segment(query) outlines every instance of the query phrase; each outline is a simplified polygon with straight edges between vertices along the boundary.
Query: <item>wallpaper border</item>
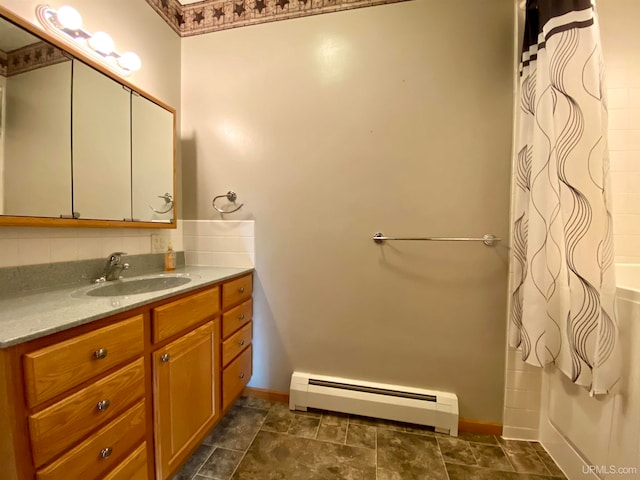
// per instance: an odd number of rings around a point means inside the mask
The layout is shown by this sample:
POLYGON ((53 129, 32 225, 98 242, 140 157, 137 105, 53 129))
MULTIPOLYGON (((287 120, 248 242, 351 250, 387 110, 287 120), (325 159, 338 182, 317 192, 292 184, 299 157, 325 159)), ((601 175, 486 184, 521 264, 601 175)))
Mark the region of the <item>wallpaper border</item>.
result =
POLYGON ((182 6, 177 0, 145 0, 177 34, 184 37, 241 27, 265 23, 308 16, 401 2, 410 0, 206 0, 196 3, 182 6))
POLYGON ((8 77, 70 60, 70 59, 64 52, 50 44, 42 41, 19 48, 9 52, 0 51, 0 76, 8 77))

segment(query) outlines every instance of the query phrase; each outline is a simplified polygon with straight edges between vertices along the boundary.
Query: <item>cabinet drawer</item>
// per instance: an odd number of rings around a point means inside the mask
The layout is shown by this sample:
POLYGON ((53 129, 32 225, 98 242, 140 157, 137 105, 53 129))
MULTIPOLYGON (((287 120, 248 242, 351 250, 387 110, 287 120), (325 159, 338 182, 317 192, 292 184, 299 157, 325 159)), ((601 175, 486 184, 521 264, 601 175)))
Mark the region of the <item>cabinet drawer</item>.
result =
POLYGON ((147 456, 146 449, 146 443, 145 442, 124 460, 112 471, 104 477, 104 480, 147 480, 148 478, 147 456))
POLYGON ((186 297, 153 309, 152 313, 153 323, 153 339, 154 343, 170 337, 208 318, 216 315, 219 311, 219 288, 217 287, 186 297))
POLYGON ((47 462, 70 447, 93 430, 118 416, 136 401, 144 397, 144 363, 142 357, 133 363, 98 381, 94 384, 47 408, 29 417, 32 451, 34 462, 37 467, 47 462))
POLYGON ((143 316, 139 315, 100 329, 44 348, 27 354, 23 358, 26 393, 29 406, 33 406, 51 398, 105 371, 143 353, 143 316))
POLYGON ((252 340, 252 322, 246 325, 240 330, 223 342, 222 349, 222 363, 223 367, 226 367, 228 363, 236 357, 239 353, 250 345, 252 340))
POLYGON ((252 348, 250 345, 246 350, 229 365, 223 372, 223 392, 222 407, 224 411, 241 392, 250 379, 252 374, 252 348))
POLYGON ((252 274, 250 274, 223 284, 222 289, 222 306, 223 310, 251 297, 252 293, 252 274))
POLYGON ((144 440, 145 432, 145 411, 144 400, 135 406, 70 451, 62 457, 43 469, 38 471, 36 476, 37 480, 67 480, 71 479, 94 480, 103 478, 104 473, 116 467, 129 455, 132 450, 144 440))
POLYGON ((222 317, 222 335, 224 340, 237 330, 248 323, 252 318, 253 308, 252 299, 251 299, 224 313, 222 317))

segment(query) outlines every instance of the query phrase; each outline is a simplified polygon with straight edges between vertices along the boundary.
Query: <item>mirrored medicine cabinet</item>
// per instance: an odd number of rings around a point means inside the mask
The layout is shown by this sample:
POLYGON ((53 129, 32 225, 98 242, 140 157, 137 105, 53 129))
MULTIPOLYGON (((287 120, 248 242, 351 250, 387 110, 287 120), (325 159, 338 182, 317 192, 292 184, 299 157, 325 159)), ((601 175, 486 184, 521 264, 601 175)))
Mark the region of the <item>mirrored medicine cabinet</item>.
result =
POLYGON ((175 228, 175 110, 123 80, 89 58, 33 27, 0 6, 0 225, 98 227, 175 228))

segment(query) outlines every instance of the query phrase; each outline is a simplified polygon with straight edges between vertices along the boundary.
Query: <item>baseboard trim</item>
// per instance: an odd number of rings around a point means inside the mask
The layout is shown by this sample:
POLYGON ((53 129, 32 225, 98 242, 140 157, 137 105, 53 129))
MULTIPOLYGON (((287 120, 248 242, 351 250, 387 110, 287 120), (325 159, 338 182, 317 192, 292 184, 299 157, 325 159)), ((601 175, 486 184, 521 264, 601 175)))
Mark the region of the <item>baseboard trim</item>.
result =
MULTIPOLYGON (((493 435, 501 435, 503 430, 503 425, 499 423, 487 422, 476 420, 459 418, 459 431, 474 433, 493 435)), ((253 387, 245 387, 242 395, 246 396, 284 403, 289 403, 289 393, 253 387)))
POLYGON ((289 403, 289 393, 253 387, 245 387, 242 395, 256 398, 283 403, 289 403))
POLYGON ((482 434, 493 435, 502 435, 503 429, 503 425, 500 423, 480 421, 481 420, 468 419, 460 418, 458 425, 459 431, 482 434))

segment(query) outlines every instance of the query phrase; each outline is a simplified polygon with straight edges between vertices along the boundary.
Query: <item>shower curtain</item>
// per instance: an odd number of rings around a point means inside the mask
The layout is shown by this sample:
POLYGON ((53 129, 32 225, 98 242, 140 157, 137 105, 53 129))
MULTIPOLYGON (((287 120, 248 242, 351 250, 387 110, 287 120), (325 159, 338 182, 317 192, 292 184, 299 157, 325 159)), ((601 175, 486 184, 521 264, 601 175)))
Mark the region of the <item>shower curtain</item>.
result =
POLYGON ((588 388, 591 394, 607 393, 619 382, 620 361, 615 303, 615 285, 607 135, 607 111, 603 62, 594 0, 527 0, 525 31, 520 69, 519 130, 514 173, 513 235, 510 282, 511 288, 509 344, 521 350, 523 360, 539 367, 552 363, 577 384, 588 388))

